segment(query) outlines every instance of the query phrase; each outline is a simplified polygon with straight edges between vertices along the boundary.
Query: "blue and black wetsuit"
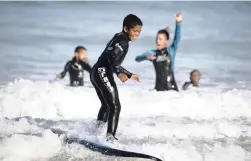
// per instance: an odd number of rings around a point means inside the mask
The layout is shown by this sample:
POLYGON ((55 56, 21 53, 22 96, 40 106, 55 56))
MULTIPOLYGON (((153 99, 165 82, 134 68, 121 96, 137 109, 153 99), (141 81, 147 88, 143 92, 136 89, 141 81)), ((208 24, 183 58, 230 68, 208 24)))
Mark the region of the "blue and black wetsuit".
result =
POLYGON ((73 56, 72 60, 68 61, 65 66, 63 72, 59 73, 61 74, 61 78, 64 78, 67 72, 69 72, 70 81, 70 85, 73 86, 83 86, 84 84, 84 80, 83 82, 84 77, 83 72, 85 70, 89 72, 90 74, 91 70, 91 66, 89 64, 82 61, 78 61, 75 56, 74 58, 73 56))
POLYGON ((176 23, 175 34, 174 39, 172 45, 161 50, 149 50, 142 54, 136 57, 135 61, 140 62, 146 60, 148 60, 146 56, 152 55, 156 57, 156 59, 152 61, 156 72, 156 79, 155 88, 157 91, 161 91, 172 90, 178 91, 178 88, 175 80, 174 73, 174 65, 176 53, 180 39, 180 31, 181 25, 180 23, 176 23))
POLYGON ((121 65, 128 51, 129 45, 129 37, 127 33, 122 32, 117 34, 112 38, 99 58, 97 62, 93 67, 91 73, 91 81, 101 102, 101 106, 97 120, 107 122, 108 118, 108 126, 107 133, 111 134, 115 137, 116 132, 118 124, 121 107, 117 87, 113 75, 114 73, 118 74, 123 73, 127 75, 130 80, 132 74, 124 68, 121 65))

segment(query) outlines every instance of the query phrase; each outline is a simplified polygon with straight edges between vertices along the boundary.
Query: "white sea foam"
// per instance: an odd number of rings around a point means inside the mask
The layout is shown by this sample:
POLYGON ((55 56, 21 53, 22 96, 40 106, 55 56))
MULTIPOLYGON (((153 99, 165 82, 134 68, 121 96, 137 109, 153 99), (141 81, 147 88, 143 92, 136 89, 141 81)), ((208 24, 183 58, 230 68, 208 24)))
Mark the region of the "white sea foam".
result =
MULTIPOLYGON (((190 91, 177 93, 175 92, 157 92, 145 90, 141 91, 129 88, 119 88, 122 107, 121 116, 118 131, 119 142, 125 149, 130 150, 147 153, 160 157, 166 160, 199 160, 222 160, 244 161, 245 155, 245 150, 237 143, 241 137, 250 137, 250 127, 246 125, 250 117, 251 109, 251 92, 247 91, 233 90, 228 92, 199 90, 194 89, 190 91)), ((1 135, 4 139, 0 145, 0 157, 6 160, 27 160, 53 158, 65 148, 60 142, 58 137, 50 132, 49 128, 60 128, 66 130, 75 130, 75 134, 84 136, 91 135, 95 126, 95 120, 100 104, 94 89, 85 87, 77 88, 66 87, 56 82, 52 83, 41 81, 19 80, 0 89, 1 110, 1 135), (7 116, 9 119, 2 118, 7 116), (40 134, 40 136, 33 135, 40 134)), ((106 135, 104 131, 100 136, 106 135)), ((73 150, 80 152, 79 148, 73 150)))

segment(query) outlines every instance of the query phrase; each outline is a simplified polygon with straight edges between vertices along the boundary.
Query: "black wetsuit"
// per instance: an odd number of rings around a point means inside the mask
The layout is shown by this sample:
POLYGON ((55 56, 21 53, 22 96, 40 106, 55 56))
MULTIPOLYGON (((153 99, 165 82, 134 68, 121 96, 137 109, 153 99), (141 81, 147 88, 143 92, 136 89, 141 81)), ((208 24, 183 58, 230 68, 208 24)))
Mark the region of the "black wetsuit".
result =
POLYGON ((153 62, 156 73, 156 78, 155 89, 158 91, 174 90, 178 91, 178 88, 175 79, 174 74, 172 70, 172 66, 171 57, 166 48, 162 50, 156 50, 156 58, 153 62))
POLYGON ((127 33, 117 33, 109 42, 95 65, 93 66, 91 74, 91 81, 93 85, 102 104, 98 114, 97 120, 107 122, 108 118, 108 127, 107 132, 115 136, 118 124, 121 107, 117 87, 113 75, 115 73, 117 74, 122 73, 126 74, 131 79, 132 74, 121 66, 121 62, 122 63, 128 51, 129 45, 129 37, 127 33))
POLYGON ((60 73, 63 79, 64 76, 65 78, 66 73, 69 72, 70 80, 70 85, 73 86, 83 86, 84 84, 84 79, 83 70, 85 70, 89 72, 90 74, 91 70, 91 66, 89 64, 82 61, 77 61, 76 57, 73 57, 72 60, 68 61, 65 66, 64 69, 64 71, 60 73))
POLYGON ((191 81, 189 82, 185 82, 182 88, 184 90, 188 89, 186 88, 190 86, 196 87, 198 87, 200 86, 195 84, 191 81))

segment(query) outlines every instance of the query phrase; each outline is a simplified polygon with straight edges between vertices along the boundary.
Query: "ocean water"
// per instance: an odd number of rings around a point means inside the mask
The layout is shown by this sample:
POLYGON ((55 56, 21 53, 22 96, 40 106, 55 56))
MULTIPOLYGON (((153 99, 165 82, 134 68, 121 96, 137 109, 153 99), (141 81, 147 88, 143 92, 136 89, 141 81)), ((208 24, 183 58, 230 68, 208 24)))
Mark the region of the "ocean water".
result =
MULTIPOLYGON (((245 2, 0 2, 0 160, 7 161, 52 161, 67 160, 71 161, 88 160, 138 160, 132 159, 109 157, 88 150, 78 145, 66 146, 62 144, 62 139, 51 133, 50 128, 60 128, 84 136, 91 136, 95 126, 95 120, 100 104, 95 92, 91 85, 88 73, 85 73, 85 87, 73 88, 68 86, 68 77, 63 80, 55 80, 55 75, 62 71, 66 61, 72 58, 74 49, 78 44, 87 47, 90 64, 94 64, 107 43, 115 33, 121 31, 123 18, 129 13, 133 13, 139 16, 144 24, 142 32, 138 40, 130 44, 130 48, 123 66, 131 72, 139 74, 141 78, 141 83, 127 82, 122 84, 116 77, 122 106, 121 117, 118 130, 119 145, 128 150, 154 155, 166 161, 251 161, 251 155, 251 90, 251 73, 249 65, 251 60, 251 18, 251 2, 245 2), (180 89, 184 82, 188 80, 190 71, 195 68, 199 69, 202 73, 201 88, 187 91, 175 92, 159 92, 151 91, 155 81, 155 74, 151 63, 147 62, 138 63, 134 61, 136 55, 143 53, 147 49, 154 48, 155 35, 158 30, 167 26, 171 27, 171 38, 175 27, 175 14, 180 11, 185 13, 182 24, 181 38, 175 64, 175 75, 180 89)), ((105 136, 105 127, 99 137, 105 136)))

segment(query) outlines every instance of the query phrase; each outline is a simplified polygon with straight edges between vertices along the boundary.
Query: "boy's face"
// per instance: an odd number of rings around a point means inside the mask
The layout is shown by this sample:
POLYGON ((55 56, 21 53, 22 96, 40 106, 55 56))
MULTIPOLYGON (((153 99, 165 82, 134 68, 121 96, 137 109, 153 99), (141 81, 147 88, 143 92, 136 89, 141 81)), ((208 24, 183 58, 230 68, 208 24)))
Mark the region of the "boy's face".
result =
POLYGON ((80 51, 75 53, 76 57, 80 60, 84 60, 85 57, 87 57, 87 51, 85 50, 80 50, 80 51))
POLYGON ((156 41, 157 49, 160 50, 166 47, 168 43, 168 41, 165 35, 161 33, 159 33, 158 35, 157 33, 156 41))
POLYGON ((191 80, 195 83, 199 83, 200 77, 200 73, 198 72, 194 72, 191 77, 191 80))
POLYGON ((129 29, 129 31, 126 27, 124 28, 125 32, 127 32, 129 35, 129 37, 131 41, 135 41, 140 34, 141 30, 142 30, 142 26, 138 26, 138 25, 134 27, 129 29))

